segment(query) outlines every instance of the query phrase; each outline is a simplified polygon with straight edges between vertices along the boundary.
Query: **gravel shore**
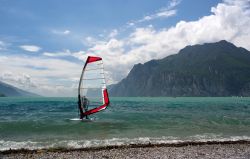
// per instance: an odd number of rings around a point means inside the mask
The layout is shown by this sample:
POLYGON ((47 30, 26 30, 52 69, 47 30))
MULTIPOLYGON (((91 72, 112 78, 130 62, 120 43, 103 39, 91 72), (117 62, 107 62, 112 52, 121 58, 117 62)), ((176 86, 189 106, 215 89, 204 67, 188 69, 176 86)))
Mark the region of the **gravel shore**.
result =
POLYGON ((137 158, 148 159, 154 158, 161 159, 184 159, 182 158, 189 159, 197 158, 208 159, 250 159, 250 144, 241 144, 212 144, 198 145, 176 146, 162 146, 142 147, 138 147, 134 148, 130 147, 124 148, 99 149, 93 150, 81 150, 59 151, 48 151, 42 150, 22 152, 4 153, 0 153, 0 159, 23 159, 30 158, 51 159, 58 158, 62 159, 66 159, 70 158, 75 159, 85 158, 90 159, 106 159, 110 158, 129 159, 139 159, 137 158))

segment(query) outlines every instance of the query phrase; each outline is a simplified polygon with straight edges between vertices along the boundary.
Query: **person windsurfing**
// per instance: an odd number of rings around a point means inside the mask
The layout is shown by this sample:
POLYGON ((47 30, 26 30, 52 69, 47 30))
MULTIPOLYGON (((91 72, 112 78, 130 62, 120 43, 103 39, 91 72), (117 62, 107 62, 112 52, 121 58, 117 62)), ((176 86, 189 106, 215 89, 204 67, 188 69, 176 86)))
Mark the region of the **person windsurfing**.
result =
MULTIPOLYGON (((86 97, 87 96, 83 96, 82 100, 83 102, 83 108, 85 111, 86 113, 88 111, 89 101, 86 97)), ((85 116, 87 120, 88 119, 89 119, 87 115, 85 116)))
POLYGON ((86 119, 89 119, 87 115, 84 115, 83 109, 84 110, 86 111, 84 112, 88 111, 89 101, 86 97, 87 96, 83 96, 82 99, 79 94, 78 99, 79 99, 78 102, 79 112, 80 110, 79 114, 80 112, 80 119, 84 119, 82 118, 86 117, 86 119))

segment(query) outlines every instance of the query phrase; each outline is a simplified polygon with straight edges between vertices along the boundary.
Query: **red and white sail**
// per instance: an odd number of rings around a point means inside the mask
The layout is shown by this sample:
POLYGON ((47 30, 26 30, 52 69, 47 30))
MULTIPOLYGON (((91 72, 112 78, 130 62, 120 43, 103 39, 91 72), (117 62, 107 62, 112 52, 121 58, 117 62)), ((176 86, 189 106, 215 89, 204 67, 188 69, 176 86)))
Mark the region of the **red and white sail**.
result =
POLYGON ((88 56, 88 57, 84 66, 82 72, 79 83, 78 92, 78 105, 81 119, 88 115, 93 114, 105 109, 109 104, 109 99, 108 92, 106 87, 106 83, 105 79, 103 62, 101 57, 88 56), (89 101, 88 110, 83 109, 83 99, 84 95, 89 101))

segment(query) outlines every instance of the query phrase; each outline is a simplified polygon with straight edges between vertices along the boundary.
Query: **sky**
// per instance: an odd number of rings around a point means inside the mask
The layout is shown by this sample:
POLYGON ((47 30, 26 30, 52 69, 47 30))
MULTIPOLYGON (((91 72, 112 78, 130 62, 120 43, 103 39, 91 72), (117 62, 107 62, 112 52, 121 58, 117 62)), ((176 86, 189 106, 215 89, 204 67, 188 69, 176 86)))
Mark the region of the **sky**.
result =
POLYGON ((43 96, 77 96, 77 89, 81 71, 87 56, 91 55, 103 57, 106 79, 108 84, 113 84, 118 82, 126 76, 135 64, 144 63, 153 59, 160 59, 176 53, 185 46, 225 40, 233 43, 237 46, 250 50, 250 0, 132 0, 56 0, 0 0, 0 81, 6 82, 19 88, 39 94, 43 96))

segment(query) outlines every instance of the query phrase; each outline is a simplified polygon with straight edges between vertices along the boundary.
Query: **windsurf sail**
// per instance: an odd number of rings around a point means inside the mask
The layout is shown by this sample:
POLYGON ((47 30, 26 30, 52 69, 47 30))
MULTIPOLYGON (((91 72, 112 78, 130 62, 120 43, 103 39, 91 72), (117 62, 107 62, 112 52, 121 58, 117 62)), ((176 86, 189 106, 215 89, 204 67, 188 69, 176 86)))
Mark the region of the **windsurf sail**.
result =
POLYGON ((87 116, 98 112, 102 110, 106 109, 110 102, 109 101, 108 91, 107 91, 105 78, 104 71, 103 61, 101 57, 88 56, 88 57, 83 68, 79 83, 78 92, 78 104, 80 120, 87 116))

